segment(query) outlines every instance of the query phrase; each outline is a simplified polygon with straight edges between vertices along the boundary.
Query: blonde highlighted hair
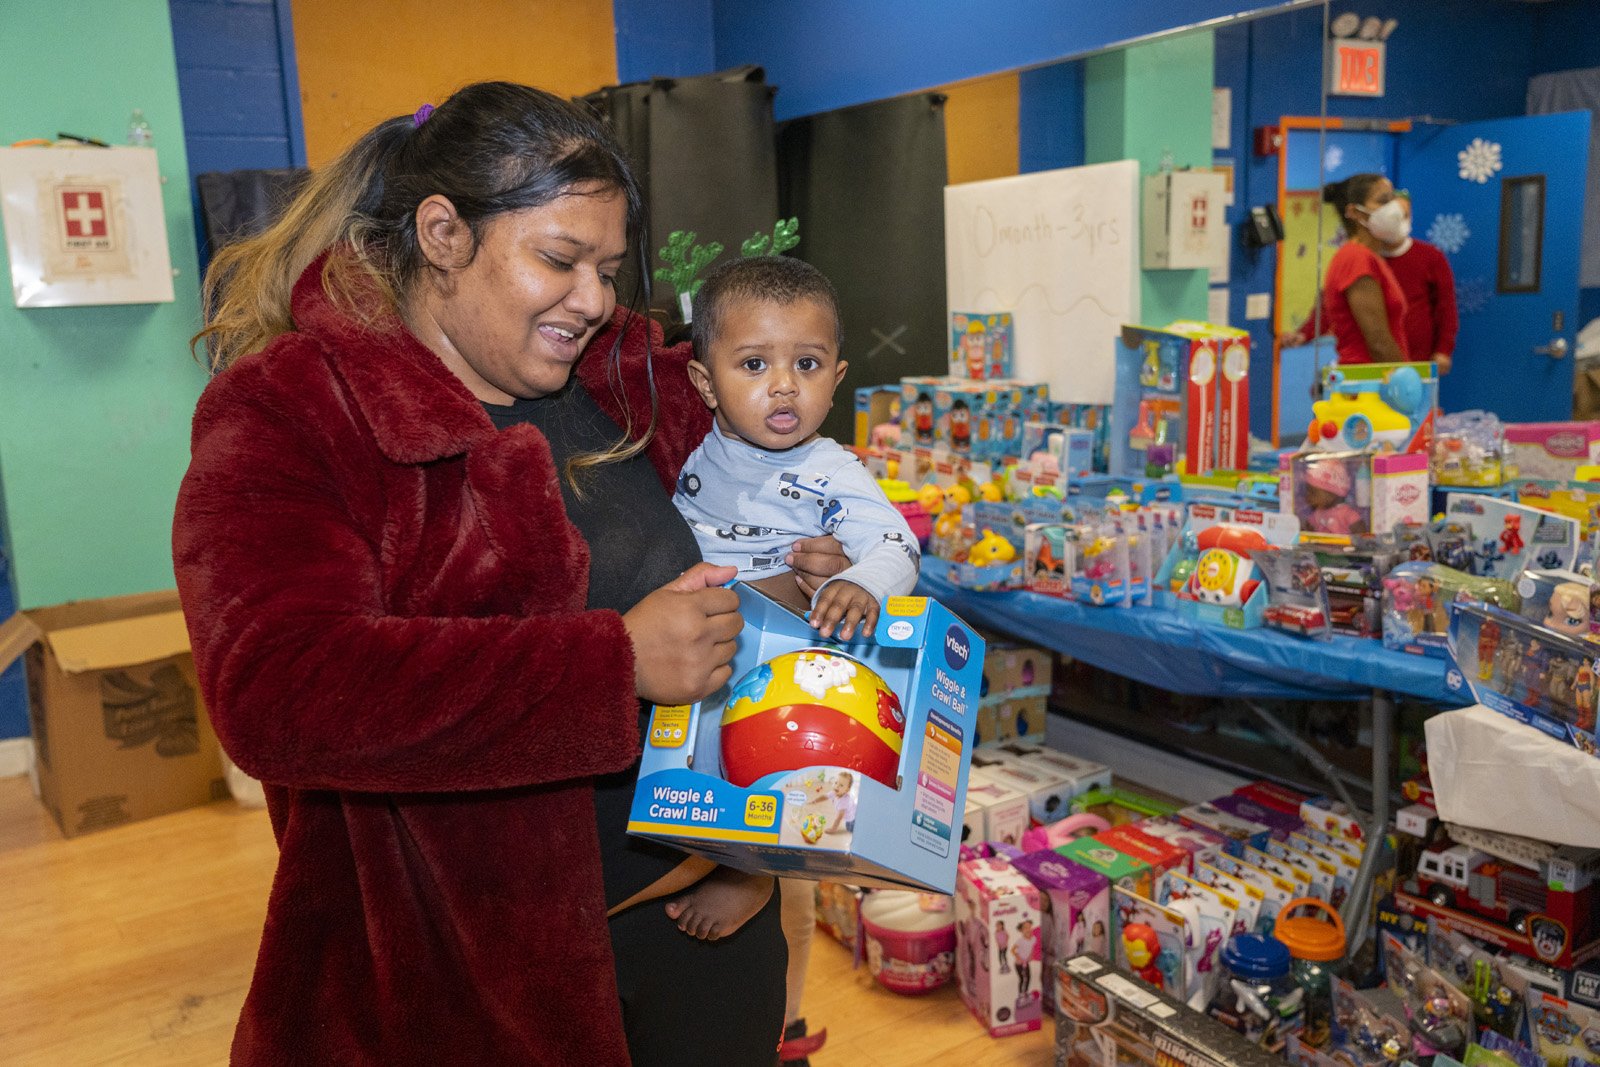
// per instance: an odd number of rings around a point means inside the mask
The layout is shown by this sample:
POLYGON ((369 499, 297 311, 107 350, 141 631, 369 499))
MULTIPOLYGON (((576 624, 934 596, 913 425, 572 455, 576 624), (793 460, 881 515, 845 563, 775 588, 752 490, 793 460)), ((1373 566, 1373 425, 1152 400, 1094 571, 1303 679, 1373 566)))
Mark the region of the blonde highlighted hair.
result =
MULTIPOLYGON (((423 273, 431 269, 417 240, 416 207, 431 194, 445 196, 471 231, 475 249, 486 224, 500 214, 544 205, 595 182, 623 193, 629 244, 637 263, 638 287, 628 305, 635 314, 648 303, 649 274, 644 199, 623 152, 596 117, 579 106, 529 86, 485 81, 462 88, 429 114, 391 118, 373 128, 332 163, 317 170, 275 223, 258 235, 221 248, 212 259, 203 285, 205 325, 192 344, 205 344, 207 364, 217 373, 295 328, 290 301, 296 281, 323 251, 334 250, 324 265, 322 284, 328 296, 343 312, 375 329, 397 329, 395 315, 423 273)), ((607 378, 625 414, 624 436, 606 452, 575 457, 566 465, 569 482, 582 469, 639 455, 655 431, 659 412, 646 331, 649 418, 643 432, 630 441, 635 417, 620 386, 621 335, 606 358, 611 364, 607 378)))

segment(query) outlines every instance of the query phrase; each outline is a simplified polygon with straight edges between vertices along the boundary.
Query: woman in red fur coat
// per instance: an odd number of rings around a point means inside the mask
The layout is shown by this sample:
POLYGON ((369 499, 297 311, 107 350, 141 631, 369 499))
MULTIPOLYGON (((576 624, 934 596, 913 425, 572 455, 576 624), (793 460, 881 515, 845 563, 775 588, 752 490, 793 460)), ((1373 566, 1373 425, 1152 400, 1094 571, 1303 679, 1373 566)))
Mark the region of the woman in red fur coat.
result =
MULTIPOLYGON (((202 687, 219 738, 238 766, 263 781, 280 853, 256 969, 233 1043, 233 1061, 248 1064, 770 1064, 783 1022, 785 955, 775 902, 756 895, 752 919, 727 939, 702 942, 679 932, 660 904, 606 911, 696 881, 710 865, 624 833, 644 705, 699 700, 724 682, 740 622, 729 569, 703 565, 668 496, 680 465, 710 424, 686 377, 687 348, 659 350, 659 331, 617 303, 613 281, 630 247, 646 279, 641 194, 618 147, 589 115, 545 92, 487 82, 376 128, 314 177, 272 230, 219 252, 208 276, 206 340, 217 375, 200 400, 175 525, 174 560, 202 687)), ((796 569, 818 581, 848 564, 830 543, 797 545, 796 569)), ((718 868, 694 892, 752 887, 718 868)))

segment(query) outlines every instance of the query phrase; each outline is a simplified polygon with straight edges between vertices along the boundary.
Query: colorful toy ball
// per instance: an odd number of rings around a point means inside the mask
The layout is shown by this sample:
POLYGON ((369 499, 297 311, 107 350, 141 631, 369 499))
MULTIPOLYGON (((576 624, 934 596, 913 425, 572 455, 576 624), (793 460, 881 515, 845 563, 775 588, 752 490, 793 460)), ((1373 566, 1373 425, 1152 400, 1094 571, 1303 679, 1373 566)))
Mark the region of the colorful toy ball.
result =
POLYGON ((860 661, 835 649, 809 648, 776 656, 745 673, 734 685, 723 712, 720 735, 723 772, 730 784, 743 788, 770 774, 816 766, 830 766, 853 770, 895 789, 906 719, 897 696, 879 674, 860 661))
POLYGON ((814 812, 805 815, 800 824, 800 833, 803 840, 810 844, 814 844, 820 840, 826 829, 826 820, 823 815, 814 812))

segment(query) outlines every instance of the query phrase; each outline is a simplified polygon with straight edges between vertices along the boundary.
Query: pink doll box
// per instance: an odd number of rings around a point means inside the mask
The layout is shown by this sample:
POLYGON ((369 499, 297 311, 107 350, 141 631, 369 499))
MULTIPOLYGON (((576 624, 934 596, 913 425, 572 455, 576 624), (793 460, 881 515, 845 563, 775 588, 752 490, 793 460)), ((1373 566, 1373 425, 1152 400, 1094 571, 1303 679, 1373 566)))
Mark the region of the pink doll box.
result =
POLYGON ((1009 861, 980 859, 960 863, 957 874, 956 917, 958 939, 957 972, 962 999, 991 1035, 997 1037, 1040 1029, 1042 1014, 1043 909, 1040 891, 1028 877, 1013 867, 1009 861))
MULTIPOLYGON (((1052 850, 1026 853, 1013 861, 1013 866, 1032 881, 1041 893, 1046 935, 1044 939, 1043 974, 1053 974, 1056 960, 1070 959, 1084 951, 1104 956, 1108 954, 1110 922, 1109 883, 1104 875, 1069 861, 1052 850)), ((1046 997, 1043 1010, 1054 1013, 1054 999, 1046 997)))

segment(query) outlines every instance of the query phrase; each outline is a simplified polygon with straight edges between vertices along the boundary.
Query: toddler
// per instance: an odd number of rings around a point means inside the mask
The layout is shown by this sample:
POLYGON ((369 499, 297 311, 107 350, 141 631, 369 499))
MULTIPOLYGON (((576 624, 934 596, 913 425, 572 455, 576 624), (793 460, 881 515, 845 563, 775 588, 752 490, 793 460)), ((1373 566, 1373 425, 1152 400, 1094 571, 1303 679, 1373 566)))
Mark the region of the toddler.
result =
MULTIPOLYGON (((848 365, 840 357, 842 333, 836 293, 824 275, 806 263, 779 255, 730 261, 708 274, 694 300, 691 379, 714 416, 715 426, 683 466, 673 501, 695 533, 705 561, 738 567, 740 578, 793 609, 807 611, 820 636, 846 640, 873 633, 882 599, 911 592, 917 578, 919 553, 909 527, 857 458, 819 431, 848 365), (831 533, 840 543, 853 565, 825 583, 808 604, 784 559, 797 540, 831 533)), ((761 909, 771 892, 771 879, 720 867, 666 907, 683 931, 702 937, 727 937, 761 909)), ((855 817, 847 779, 844 795, 852 810, 841 808, 836 778, 834 832, 841 832, 855 817)))
POLYGON ((834 819, 827 829, 827 833, 853 832, 857 803, 856 798, 852 795, 853 775, 847 771, 840 771, 832 783, 833 800, 835 811, 834 819))

